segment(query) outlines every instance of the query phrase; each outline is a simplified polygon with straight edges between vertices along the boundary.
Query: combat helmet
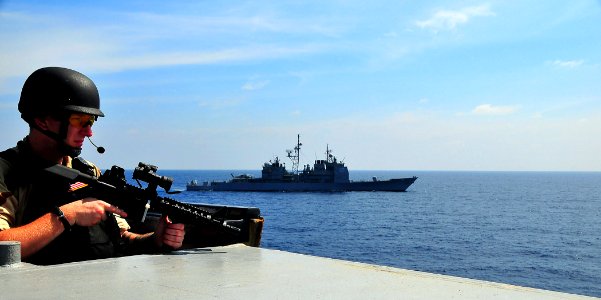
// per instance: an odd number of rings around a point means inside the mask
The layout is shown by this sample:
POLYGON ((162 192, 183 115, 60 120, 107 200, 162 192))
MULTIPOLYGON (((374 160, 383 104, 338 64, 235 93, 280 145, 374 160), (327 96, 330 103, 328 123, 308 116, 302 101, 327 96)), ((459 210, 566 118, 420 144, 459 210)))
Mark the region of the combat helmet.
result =
POLYGON ((29 76, 23 86, 19 103, 18 108, 21 113, 22 118, 29 123, 33 117, 68 112, 84 113, 102 117, 105 116, 100 109, 100 103, 99 94, 96 86, 90 78, 76 71, 70 69, 58 67, 47 67, 36 70, 29 76))

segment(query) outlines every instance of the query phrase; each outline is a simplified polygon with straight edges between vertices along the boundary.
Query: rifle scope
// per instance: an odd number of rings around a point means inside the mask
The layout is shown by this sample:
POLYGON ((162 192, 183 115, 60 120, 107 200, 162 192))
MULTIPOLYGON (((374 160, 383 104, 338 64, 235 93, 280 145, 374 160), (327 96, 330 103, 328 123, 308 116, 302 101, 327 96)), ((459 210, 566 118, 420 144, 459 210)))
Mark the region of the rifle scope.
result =
POLYGON ((172 185, 173 179, 169 177, 164 176, 160 176, 155 173, 159 167, 140 162, 133 172, 132 178, 136 180, 140 180, 145 182, 150 185, 159 186, 163 188, 164 190, 168 192, 172 185))

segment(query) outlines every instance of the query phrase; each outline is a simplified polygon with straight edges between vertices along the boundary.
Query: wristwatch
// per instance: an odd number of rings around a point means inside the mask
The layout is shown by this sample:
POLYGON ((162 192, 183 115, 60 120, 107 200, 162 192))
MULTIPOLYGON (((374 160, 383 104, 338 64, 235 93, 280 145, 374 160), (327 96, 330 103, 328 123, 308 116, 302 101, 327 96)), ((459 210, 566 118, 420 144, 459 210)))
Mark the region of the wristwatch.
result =
POLYGON ((52 211, 53 215, 54 213, 62 223, 64 227, 65 231, 71 231, 71 226, 69 222, 61 209, 57 206, 55 206, 52 211))

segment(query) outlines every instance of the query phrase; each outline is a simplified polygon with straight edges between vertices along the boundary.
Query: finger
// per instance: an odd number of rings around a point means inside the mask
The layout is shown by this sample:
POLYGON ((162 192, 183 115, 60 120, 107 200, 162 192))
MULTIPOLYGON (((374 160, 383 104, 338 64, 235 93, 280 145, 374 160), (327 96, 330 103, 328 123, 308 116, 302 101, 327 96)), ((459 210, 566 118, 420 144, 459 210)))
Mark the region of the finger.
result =
POLYGON ((177 249, 181 247, 182 245, 181 241, 180 243, 168 241, 164 241, 164 244, 173 248, 173 249, 177 249))
POLYGON ((164 220, 166 224, 172 224, 172 222, 168 216, 166 215, 162 215, 162 219, 164 220))
POLYGON ((181 223, 169 223, 167 227, 168 229, 181 230, 183 231, 185 228, 185 224, 181 223))
POLYGON ((174 243, 181 243, 184 239, 184 237, 183 236, 179 236, 165 235, 163 238, 163 243, 167 242, 174 243))
POLYGON ((168 228, 167 228, 164 233, 165 236, 176 237, 181 237, 185 236, 185 231, 181 230, 174 229, 168 228))
POLYGON ((163 243, 176 249, 180 247, 181 247, 182 243, 183 243, 183 239, 165 239, 164 238, 163 243))
POLYGON ((127 217, 127 213, 121 209, 116 206, 114 206, 105 202, 106 203, 105 210, 106 211, 120 215, 122 217, 127 217))

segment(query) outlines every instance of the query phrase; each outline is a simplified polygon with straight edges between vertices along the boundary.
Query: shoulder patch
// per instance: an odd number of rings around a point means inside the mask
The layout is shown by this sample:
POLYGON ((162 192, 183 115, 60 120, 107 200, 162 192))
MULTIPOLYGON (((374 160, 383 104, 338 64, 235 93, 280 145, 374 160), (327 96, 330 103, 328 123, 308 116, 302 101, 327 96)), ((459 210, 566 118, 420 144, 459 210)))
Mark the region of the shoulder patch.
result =
POLYGON ((0 206, 5 204, 4 203, 7 201, 8 198, 12 196, 12 193, 10 192, 0 192, 0 206))

